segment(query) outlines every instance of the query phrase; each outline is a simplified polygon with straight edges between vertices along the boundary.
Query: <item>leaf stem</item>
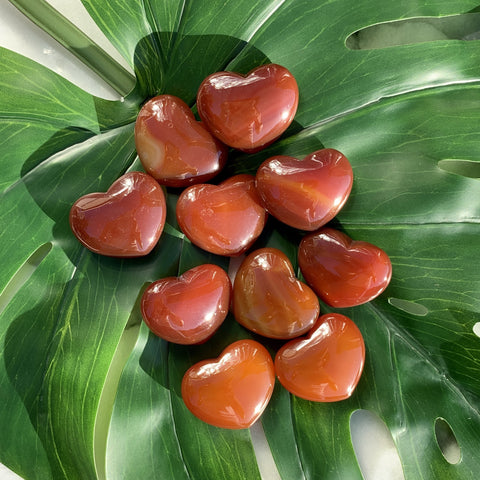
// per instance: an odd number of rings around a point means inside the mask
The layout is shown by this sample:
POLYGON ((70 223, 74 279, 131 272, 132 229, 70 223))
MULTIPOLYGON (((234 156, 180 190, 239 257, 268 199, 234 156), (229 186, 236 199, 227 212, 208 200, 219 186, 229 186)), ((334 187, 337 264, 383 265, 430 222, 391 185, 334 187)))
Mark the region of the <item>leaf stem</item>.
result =
POLYGON ((122 66, 77 27, 44 0, 8 0, 19 10, 38 26, 57 41, 97 74, 120 95, 125 96, 131 91, 135 83, 135 77, 122 66))

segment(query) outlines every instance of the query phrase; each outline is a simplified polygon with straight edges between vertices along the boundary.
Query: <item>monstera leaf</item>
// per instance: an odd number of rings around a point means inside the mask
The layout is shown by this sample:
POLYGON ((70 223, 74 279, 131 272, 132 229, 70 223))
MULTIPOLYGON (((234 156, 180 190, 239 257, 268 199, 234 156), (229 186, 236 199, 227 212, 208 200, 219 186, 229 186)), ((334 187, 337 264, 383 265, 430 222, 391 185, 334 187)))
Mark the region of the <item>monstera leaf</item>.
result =
MULTIPOLYGON (((393 31, 406 25, 414 32, 441 20, 447 27, 459 14, 478 24, 478 0, 414 0, 377 2, 370 0, 198 0, 192 1, 82 0, 91 16, 136 72, 136 87, 117 103, 93 97, 40 65, 4 49, 0 53, 1 190, 0 229, 0 461, 26 479, 260 479, 250 432, 222 430, 202 423, 186 410, 179 394, 180 377, 195 360, 216 356, 229 342, 248 335, 230 316, 219 333, 204 345, 194 347, 172 346, 154 336, 142 324, 137 301, 147 283, 207 261, 229 268, 229 260, 208 255, 190 244, 176 226, 174 210, 178 192, 168 192, 168 224, 156 249, 145 258, 120 260, 98 256, 82 248, 69 230, 68 215, 71 204, 84 193, 104 190, 125 171, 139 169, 133 138, 134 119, 143 101, 159 92, 178 95, 193 107, 197 89, 205 75, 223 69, 245 72, 268 61, 286 66, 298 80, 301 98, 294 124, 274 146, 253 156, 232 152, 224 175, 254 171, 261 161, 276 152, 301 157, 324 146, 339 149, 351 160, 355 179, 351 197, 333 224, 355 239, 367 240, 386 250, 393 263, 393 279, 385 293, 366 305, 341 311, 354 319, 364 335, 367 351, 365 371, 352 398, 336 404, 311 403, 289 395, 278 383, 261 423, 282 479, 359 479, 363 477, 351 442, 350 419, 353 412, 366 409, 384 422, 396 445, 406 479, 475 479, 480 469, 480 338, 475 334, 480 320, 480 270, 477 265, 480 242, 480 50, 478 41, 467 41, 445 29, 437 39, 412 37, 406 42, 377 39, 363 43, 362 34, 382 23, 393 31), (454 436, 462 454, 457 462, 447 461, 438 445, 442 430, 454 436)), ((258 244, 280 247, 295 262, 300 233, 271 221, 258 244)), ((115 77, 107 64, 98 66, 106 77, 115 77)), ((88 48, 76 51, 88 63, 88 48)), ((280 345, 266 341, 272 352, 280 345)))

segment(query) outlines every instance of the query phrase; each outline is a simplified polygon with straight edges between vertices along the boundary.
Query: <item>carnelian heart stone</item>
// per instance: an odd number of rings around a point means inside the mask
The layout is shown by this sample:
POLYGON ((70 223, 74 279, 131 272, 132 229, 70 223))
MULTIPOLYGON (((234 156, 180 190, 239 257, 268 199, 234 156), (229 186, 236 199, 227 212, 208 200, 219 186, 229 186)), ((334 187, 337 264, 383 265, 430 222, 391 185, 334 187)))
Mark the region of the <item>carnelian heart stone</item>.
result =
POLYGON ((253 340, 240 340, 233 343, 224 350, 219 358, 206 360, 199 362, 188 369, 183 378, 181 388, 182 397, 188 409, 197 417, 205 422, 215 426, 230 429, 237 429, 248 428, 261 416, 271 397, 275 381, 275 373, 272 359, 265 347, 253 340))
POLYGON ((234 148, 248 152, 258 151, 270 144, 275 140, 286 130, 293 120, 298 106, 298 85, 292 74, 284 67, 274 64, 268 64, 254 69, 245 76, 230 72, 218 72, 206 77, 200 86, 197 95, 197 106, 199 115, 211 132, 224 143, 234 148))
POLYGON ((141 172, 131 172, 124 175, 112 184, 106 193, 93 193, 85 195, 76 201, 71 208, 69 217, 71 229, 79 241, 87 248, 96 253, 107 256, 120 257, 135 257, 147 255, 154 247, 159 239, 164 227, 166 215, 166 205, 165 196, 161 187, 151 176, 141 172))
POLYGON ((311 401, 324 402, 330 402, 342 400, 351 396, 361 376, 365 359, 365 346, 361 332, 351 319, 338 313, 329 313, 321 316, 306 337, 292 340, 286 343, 277 353, 275 359, 275 370, 280 383, 290 392, 297 396, 311 401))
POLYGON ((213 264, 203 264, 189 270, 178 277, 167 277, 152 283, 142 295, 141 306, 142 315, 147 325, 153 333, 167 341, 180 344, 193 344, 200 343, 208 339, 218 328, 227 316, 230 304, 231 284, 229 277, 223 269, 213 264))
POLYGON ((370 243, 362 241, 354 241, 344 233, 331 228, 324 228, 316 232, 306 235, 300 243, 298 254, 299 265, 303 275, 307 282, 324 302, 334 307, 350 307, 365 303, 377 297, 387 288, 392 276, 392 266, 388 255, 380 248, 370 243))
POLYGON ((312 231, 318 229, 336 216, 347 200, 351 191, 353 182, 353 174, 351 166, 347 158, 341 153, 333 149, 323 149, 312 153, 302 160, 287 156, 274 156, 264 161, 257 170, 256 177, 256 186, 261 199, 267 211, 279 220, 288 225, 301 230, 312 231))
POLYGON ((234 282, 232 307, 235 318, 241 325, 254 332, 267 337, 278 339, 289 339, 303 334, 313 326, 318 317, 320 309, 318 299, 310 287, 296 278, 291 264, 287 256, 279 250, 274 248, 263 248, 254 251, 247 256, 241 264, 237 272, 234 282))
POLYGON ((151 99, 144 104, 138 115, 135 126, 135 144, 139 158, 147 173, 151 175, 161 184, 173 187, 181 187, 211 179, 224 167, 227 157, 228 148, 215 138, 211 134, 202 123, 197 121, 187 104, 179 98, 171 95, 160 95, 151 99))
POLYGON ((246 251, 258 237, 264 228, 267 214, 260 202, 255 187, 254 176, 245 174, 240 174, 232 177, 218 185, 204 184, 190 186, 183 191, 178 200, 176 208, 177 220, 182 231, 192 243, 209 252, 220 255, 231 256, 237 256, 246 251))

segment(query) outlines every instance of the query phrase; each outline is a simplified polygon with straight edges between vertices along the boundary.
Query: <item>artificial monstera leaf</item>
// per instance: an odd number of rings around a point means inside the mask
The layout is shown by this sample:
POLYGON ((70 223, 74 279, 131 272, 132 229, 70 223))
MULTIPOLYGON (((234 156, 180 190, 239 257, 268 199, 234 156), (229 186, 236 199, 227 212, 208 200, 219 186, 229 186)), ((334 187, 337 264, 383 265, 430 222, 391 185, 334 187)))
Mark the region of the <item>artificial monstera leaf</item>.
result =
MULTIPOLYGON (((294 123, 278 142, 254 156, 232 152, 223 176, 244 172, 253 173, 263 159, 278 153, 302 157, 323 146, 339 149, 350 159, 354 173, 353 193, 333 224, 355 239, 367 240, 386 250, 393 263, 393 279, 382 296, 363 306, 341 310, 355 321, 364 335, 367 352, 365 371, 351 399, 329 405, 305 401, 288 394, 278 383, 261 423, 282 479, 362 479, 351 440, 350 419, 354 410, 367 409, 382 419, 393 437, 406 479, 474 479, 480 469, 478 450, 480 439, 480 338, 474 333, 480 319, 480 271, 477 265, 480 242, 480 52, 478 40, 468 41, 448 30, 458 14, 478 27, 477 1, 459 0, 430 1, 315 0, 198 0, 192 1, 82 0, 89 13, 136 73, 137 84, 121 103, 96 98, 35 63, 8 50, 0 50, 1 173, 0 247, 0 460, 26 479, 254 479, 260 477, 249 431, 229 431, 207 426, 189 414, 178 391, 183 372, 196 360, 218 355, 229 342, 249 335, 230 317, 211 340, 197 347, 172 346, 154 336, 142 325, 137 302, 145 285, 158 278, 182 272, 208 260, 229 269, 228 260, 203 253, 184 238, 175 221, 174 209, 178 192, 168 191, 167 227, 154 251, 145 258, 120 260, 98 256, 80 246, 68 228, 70 205, 82 194, 104 190, 127 169, 139 169, 133 138, 134 119, 143 101, 160 92, 178 95, 193 107, 197 88, 205 75, 223 69, 246 72, 263 63, 274 62, 286 66, 298 80, 301 98, 294 123), (388 29, 432 27, 439 35, 398 42, 388 33, 366 42, 361 35, 381 23, 388 29), (462 456, 450 464, 438 446, 439 425, 454 433, 462 456), (104 396, 116 399, 111 408, 100 408, 104 396)), ((280 247, 296 265, 296 249, 302 234, 270 220, 258 244, 280 247)), ((265 342, 273 353, 279 344, 265 342)))

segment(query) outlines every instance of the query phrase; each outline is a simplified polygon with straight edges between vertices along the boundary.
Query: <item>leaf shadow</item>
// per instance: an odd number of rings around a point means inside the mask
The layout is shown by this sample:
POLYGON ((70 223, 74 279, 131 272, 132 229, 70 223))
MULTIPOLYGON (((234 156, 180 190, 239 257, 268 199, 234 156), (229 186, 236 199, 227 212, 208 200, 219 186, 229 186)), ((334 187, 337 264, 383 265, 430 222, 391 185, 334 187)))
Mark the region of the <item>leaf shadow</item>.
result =
POLYGON ((170 343, 156 336, 150 332, 144 348, 139 359, 139 364, 143 371, 155 382, 181 397, 181 380, 187 369, 195 363, 204 359, 217 358, 226 347, 231 343, 242 338, 251 338, 250 334, 234 320, 230 313, 215 334, 203 343, 192 345, 183 345, 170 343))
POLYGON ((72 126, 61 129, 56 132, 43 144, 25 160, 22 166, 20 174, 23 179, 30 174, 32 174, 34 169, 42 164, 47 159, 59 152, 71 146, 71 145, 85 141, 95 134, 89 130, 72 126))
MULTIPOLYGON (((24 439, 25 445, 35 444, 34 452, 27 448, 25 452, 26 456, 32 454, 31 461, 32 475, 50 479, 52 472, 58 471, 58 459, 54 453, 55 449, 52 446, 54 439, 49 429, 50 413, 48 407, 48 382, 47 377, 51 359, 49 354, 57 326, 53 315, 41 315, 41 312, 50 310, 47 299, 33 309, 28 310, 17 316, 11 321, 5 336, 3 356, 5 368, 10 383, 17 394, 27 413, 34 432, 24 439), (42 444, 41 456, 38 452, 38 443, 42 444), (50 468, 41 460, 45 456, 50 468)), ((65 411, 65 417, 69 412, 65 411)), ((18 406, 13 407, 18 410, 18 406)))
MULTIPOLYGON (((180 240, 165 234, 153 254, 130 261, 101 256, 88 252, 77 257, 76 274, 66 282, 51 283, 46 287, 36 289, 35 285, 44 281, 45 276, 39 275, 32 276, 28 288, 36 294, 35 307, 10 318, 4 341, 3 360, 9 382, 17 395, 8 397, 17 411, 21 402, 32 426, 34 442, 44 447, 40 450, 46 454, 52 471, 60 471, 58 449, 64 454, 71 447, 63 436, 68 428, 77 432, 69 438, 76 442, 82 436, 82 445, 76 458, 71 461, 80 472, 92 466, 91 450, 88 442, 93 438, 88 435, 94 431, 92 417, 73 418, 72 405, 91 388, 88 382, 82 384, 82 375, 89 369, 98 368, 89 378, 105 376, 115 360, 116 340, 132 319, 124 314, 136 306, 135 300, 144 280, 155 278, 159 269, 170 270, 176 269, 175 250, 180 240), (85 340, 90 330, 88 321, 93 319, 93 327, 102 330, 105 322, 106 335, 100 335, 97 344, 85 340), (100 313, 111 298, 122 314, 103 318, 100 313), (109 364, 103 364, 92 356, 92 346, 102 351, 109 364), (73 365, 77 378, 64 382, 62 378, 73 365), (78 286, 85 278, 88 286, 80 296, 76 291, 78 286), (80 320, 86 318, 87 322, 72 321, 71 310, 74 305, 75 315, 80 320), (64 395, 69 385, 79 389, 77 393, 64 395), (67 424, 66 430, 58 429, 59 423, 67 424), (98 300, 87 305, 89 296, 98 300)), ((100 388, 89 391, 87 403, 98 400, 105 385, 101 383, 100 388)), ((51 264, 47 267, 49 279, 54 278, 55 265, 51 264)), ((83 249, 77 245, 77 253, 83 249)), ((45 466, 35 466, 39 470, 45 466)), ((51 478, 46 474, 41 478, 51 478)))
POLYGON ((185 35, 175 32, 160 32, 156 31, 142 38, 136 46, 134 54, 134 69, 137 79, 137 83, 131 95, 144 100, 159 94, 166 93, 177 96, 191 106, 194 105, 198 88, 205 77, 214 72, 226 70, 233 61, 238 61, 235 70, 239 73, 245 73, 257 66, 270 62, 269 58, 261 51, 244 40, 228 35, 219 34, 193 35, 185 35))

